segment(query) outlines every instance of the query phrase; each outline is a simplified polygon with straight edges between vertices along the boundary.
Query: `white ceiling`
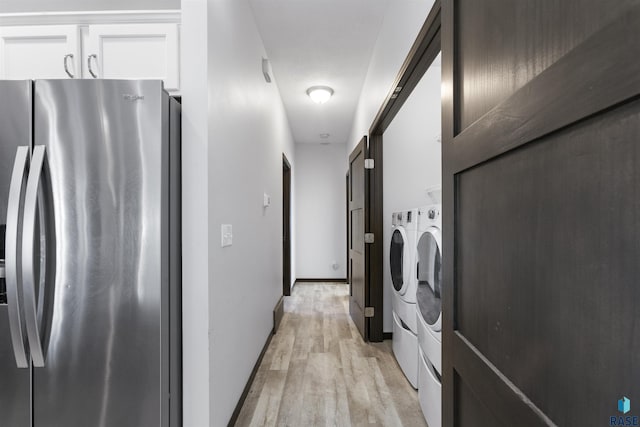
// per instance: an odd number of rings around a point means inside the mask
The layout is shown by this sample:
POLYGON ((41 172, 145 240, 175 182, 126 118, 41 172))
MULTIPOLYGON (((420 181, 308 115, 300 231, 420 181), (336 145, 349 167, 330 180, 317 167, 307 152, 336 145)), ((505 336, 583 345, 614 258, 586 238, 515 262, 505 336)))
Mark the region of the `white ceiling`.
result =
POLYGON ((390 0, 250 0, 255 16, 287 113, 295 142, 300 143, 346 143, 348 137, 375 43, 390 0), (327 103, 320 105, 314 104, 306 94, 307 87, 326 84, 334 89, 334 95, 327 103), (329 139, 319 138, 321 133, 330 133, 329 139))

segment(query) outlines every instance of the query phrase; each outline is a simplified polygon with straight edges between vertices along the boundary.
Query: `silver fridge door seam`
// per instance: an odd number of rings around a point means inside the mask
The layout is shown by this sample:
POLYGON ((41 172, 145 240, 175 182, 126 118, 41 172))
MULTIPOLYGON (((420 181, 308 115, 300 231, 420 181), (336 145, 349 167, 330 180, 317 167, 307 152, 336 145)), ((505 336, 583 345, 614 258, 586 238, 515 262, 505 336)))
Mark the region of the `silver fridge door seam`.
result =
POLYGON ((21 214, 23 190, 26 184, 26 176, 29 160, 29 146, 19 146, 17 150, 12 174, 8 201, 5 252, 5 279, 7 290, 8 311, 12 345, 16 362, 18 368, 29 369, 30 365, 25 344, 25 336, 22 324, 22 302, 21 252, 19 247, 22 227, 21 214))
POLYGON ((47 314, 46 297, 55 283, 55 249, 55 236, 52 205, 50 196, 51 191, 48 185, 49 174, 45 146, 39 145, 34 147, 31 165, 28 177, 25 197, 23 231, 22 238, 22 273, 25 321, 31 356, 34 367, 40 368, 45 366, 46 354, 46 331, 47 314), (36 218, 40 212, 40 228, 45 230, 44 267, 44 274, 40 271, 39 284, 39 292, 36 293, 35 261, 36 249, 34 245, 36 234, 36 218))

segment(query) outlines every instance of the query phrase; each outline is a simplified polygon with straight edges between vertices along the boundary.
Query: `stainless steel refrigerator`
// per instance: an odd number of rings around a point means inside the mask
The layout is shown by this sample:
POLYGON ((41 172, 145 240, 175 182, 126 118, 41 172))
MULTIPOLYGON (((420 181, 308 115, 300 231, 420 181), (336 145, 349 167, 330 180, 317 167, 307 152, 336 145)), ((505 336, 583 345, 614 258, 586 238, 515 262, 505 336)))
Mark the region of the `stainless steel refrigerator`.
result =
POLYGON ((181 425, 180 224, 180 105, 164 91, 160 81, 72 80, 0 81, 0 249, 0 366, 0 427, 172 427, 181 425))

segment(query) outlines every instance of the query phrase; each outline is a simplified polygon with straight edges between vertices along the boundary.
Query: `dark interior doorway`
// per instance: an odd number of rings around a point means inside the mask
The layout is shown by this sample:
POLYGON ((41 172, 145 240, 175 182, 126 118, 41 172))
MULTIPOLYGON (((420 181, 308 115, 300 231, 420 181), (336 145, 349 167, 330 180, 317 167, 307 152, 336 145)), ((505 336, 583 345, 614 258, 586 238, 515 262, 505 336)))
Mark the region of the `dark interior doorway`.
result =
POLYGON ((284 154, 283 155, 283 212, 283 224, 282 231, 283 253, 283 295, 287 296, 291 295, 291 209, 291 167, 290 163, 284 154))

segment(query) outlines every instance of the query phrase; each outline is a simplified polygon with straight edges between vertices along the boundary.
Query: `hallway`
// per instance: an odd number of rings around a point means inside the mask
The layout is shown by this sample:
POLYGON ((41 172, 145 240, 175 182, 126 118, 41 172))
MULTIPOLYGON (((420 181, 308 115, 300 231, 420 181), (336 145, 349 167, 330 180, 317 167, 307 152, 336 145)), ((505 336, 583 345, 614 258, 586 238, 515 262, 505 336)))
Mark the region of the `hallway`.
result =
POLYGON ((314 283, 296 284, 291 297, 285 297, 285 313, 279 330, 269 345, 238 419, 237 426, 317 426, 321 425, 342 426, 376 425, 391 426, 426 426, 419 405, 416 392, 404 377, 394 358, 390 342, 365 344, 348 315, 349 285, 314 283))

